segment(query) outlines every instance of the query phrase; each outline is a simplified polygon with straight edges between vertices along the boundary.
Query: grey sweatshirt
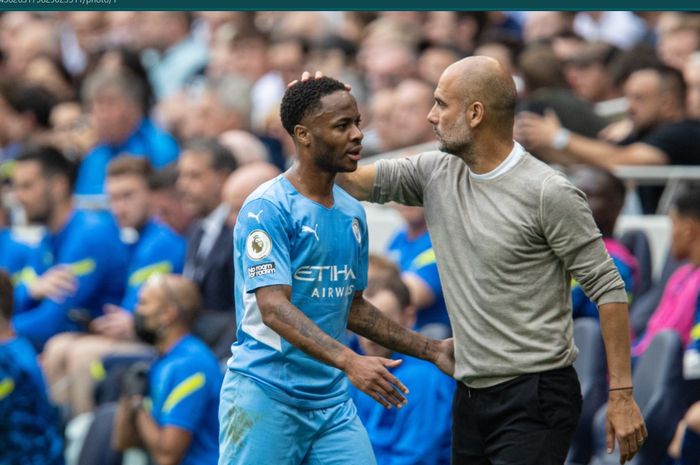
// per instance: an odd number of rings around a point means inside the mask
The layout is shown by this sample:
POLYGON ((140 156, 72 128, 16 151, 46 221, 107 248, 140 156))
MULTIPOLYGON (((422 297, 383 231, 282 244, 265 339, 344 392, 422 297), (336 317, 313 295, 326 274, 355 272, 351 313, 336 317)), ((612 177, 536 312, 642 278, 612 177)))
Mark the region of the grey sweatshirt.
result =
POLYGON ((577 189, 560 173, 526 153, 516 144, 514 151, 520 150, 516 163, 488 179, 475 177, 460 158, 440 152, 426 152, 413 157, 378 162, 375 183, 370 201, 382 203, 391 201, 424 207, 454 336, 456 364, 455 378, 474 388, 493 386, 522 374, 538 372, 570 366, 579 352, 574 345, 570 285, 572 276, 578 281, 588 296, 599 305, 612 302, 627 302, 624 284, 604 246, 583 193, 577 189))

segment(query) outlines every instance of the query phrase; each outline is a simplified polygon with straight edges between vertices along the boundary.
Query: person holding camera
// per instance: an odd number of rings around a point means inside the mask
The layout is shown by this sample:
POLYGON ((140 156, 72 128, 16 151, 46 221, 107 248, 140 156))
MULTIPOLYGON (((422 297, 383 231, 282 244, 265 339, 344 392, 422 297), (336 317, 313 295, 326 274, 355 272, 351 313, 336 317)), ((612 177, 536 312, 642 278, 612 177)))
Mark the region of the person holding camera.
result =
POLYGON ((201 308, 201 297, 196 285, 189 279, 176 275, 157 275, 150 278, 143 286, 134 316, 134 331, 141 341, 154 345, 159 355, 148 370, 142 365, 133 365, 124 376, 122 393, 115 421, 113 444, 118 451, 131 447, 142 446, 158 465, 216 465, 218 458, 218 424, 217 413, 222 377, 217 360, 205 344, 190 333, 193 322, 201 308))

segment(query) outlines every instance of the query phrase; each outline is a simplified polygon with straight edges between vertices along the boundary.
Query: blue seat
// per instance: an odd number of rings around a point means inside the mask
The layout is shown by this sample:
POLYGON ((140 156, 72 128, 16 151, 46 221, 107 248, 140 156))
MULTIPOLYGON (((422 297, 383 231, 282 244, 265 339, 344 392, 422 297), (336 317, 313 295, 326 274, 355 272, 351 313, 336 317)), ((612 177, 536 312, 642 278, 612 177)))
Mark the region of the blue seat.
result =
POLYGON ((620 237, 620 241, 632 254, 636 258, 638 266, 638 274, 634 285, 633 296, 635 298, 645 293, 652 287, 653 279, 653 272, 651 252, 648 236, 643 230, 636 229, 632 229, 627 231, 620 237))
MULTIPOLYGON (((648 434, 647 441, 631 463, 635 465, 658 465, 663 463, 667 449, 673 437, 677 423, 681 418, 686 406, 683 390, 682 365, 683 347, 679 336, 673 331, 663 331, 656 336, 636 365, 633 377, 634 381, 634 398, 639 406, 646 423, 648 434)), ((619 464, 619 446, 611 456, 606 453, 606 404, 597 411, 594 421, 594 465, 619 464)))
POLYGON ((94 419, 85 438, 78 460, 77 465, 121 465, 122 461, 122 454, 111 447, 111 443, 114 421, 117 409, 117 403, 110 403, 99 406, 95 413, 94 419))
POLYGON ((593 420, 596 413, 607 400, 607 385, 606 380, 607 366, 604 345, 598 320, 593 318, 580 318, 574 321, 574 340, 579 350, 579 354, 574 366, 578 374, 581 386, 582 400, 581 416, 575 432, 567 459, 567 463, 574 464, 588 464, 592 456, 593 450, 593 420))

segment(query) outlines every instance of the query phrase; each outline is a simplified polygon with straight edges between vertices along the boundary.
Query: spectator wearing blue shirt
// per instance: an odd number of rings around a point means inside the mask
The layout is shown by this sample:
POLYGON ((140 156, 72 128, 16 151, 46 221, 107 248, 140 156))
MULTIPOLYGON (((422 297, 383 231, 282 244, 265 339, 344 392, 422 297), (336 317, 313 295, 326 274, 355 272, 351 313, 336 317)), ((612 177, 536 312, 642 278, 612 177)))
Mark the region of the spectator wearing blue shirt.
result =
POLYGON ((147 158, 154 168, 160 168, 178 159, 179 148, 174 138, 159 128, 145 115, 144 102, 144 84, 127 71, 118 72, 101 71, 89 76, 83 86, 83 99, 89 107, 100 142, 89 152, 81 162, 76 183, 75 194, 89 200, 86 196, 99 196, 104 194, 104 186, 107 166, 110 161, 119 155, 126 154, 147 158))
MULTIPOLYGON (((30 246, 20 240, 14 235, 11 227, 8 223, 8 213, 2 204, 0 199, 0 268, 9 274, 13 282, 19 280, 22 269, 26 266, 30 251, 30 246)), ((0 190, 0 197, 2 196, 2 190, 0 190)))
POLYGON ((58 428, 57 416, 54 408, 50 405, 36 353, 30 344, 25 340, 16 336, 10 324, 13 310, 13 290, 9 276, 0 270, 0 464, 63 465, 63 440, 58 428))
POLYGON ((202 301, 196 285, 188 279, 178 275, 156 275, 148 280, 141 291, 134 319, 136 335, 144 342, 154 344, 160 356, 151 367, 149 375, 149 387, 145 398, 138 394, 124 395, 120 403, 114 434, 114 442, 119 450, 141 443, 157 464, 186 465, 216 465, 218 460, 218 423, 217 414, 222 376, 217 360, 203 342, 190 334, 192 323, 201 309, 202 301))
POLYGON ((412 305, 418 310, 416 325, 416 330, 430 337, 437 338, 443 338, 451 335, 451 329, 443 294, 438 269, 437 262, 426 223, 423 208, 399 205, 395 207, 406 223, 405 227, 398 231, 388 246, 388 255, 397 265, 402 273, 402 277, 410 292, 412 305))
MULTIPOLYGON (((451 402, 455 388, 455 381, 441 372, 432 364, 415 358, 402 356, 404 362, 390 371, 404 382, 410 391, 409 402, 401 409, 385 409, 368 396, 357 389, 351 391, 359 416, 366 428, 375 453, 378 465, 448 465, 450 461, 451 423, 451 402)), ((393 321, 409 328, 415 323, 415 310, 410 304, 409 290, 398 275, 386 275, 369 281, 364 297, 393 321)), ((399 358, 391 351, 361 336, 359 342, 362 352, 367 355, 394 359, 399 358)))
POLYGON ((119 232, 113 219, 104 214, 76 210, 73 205, 72 194, 75 166, 53 147, 44 146, 27 149, 18 157, 13 178, 16 195, 30 223, 46 226, 46 234, 31 254, 15 292, 17 310, 12 322, 17 334, 28 339, 40 351, 50 337, 65 331, 84 331, 91 320, 101 315, 105 304, 121 302, 124 292, 128 256, 126 248, 119 238, 119 232))
POLYGON ((154 221, 151 216, 151 198, 148 181, 153 172, 147 160, 129 156, 114 159, 108 166, 107 187, 112 213, 122 230, 122 239, 127 244, 129 261, 126 290, 120 305, 105 305, 105 314, 95 319, 90 325, 91 335, 72 333, 61 334, 51 340, 45 352, 46 366, 51 386, 70 386, 66 397, 54 389, 55 398, 68 403, 73 414, 79 414, 92 410, 94 402, 92 394, 95 378, 101 378, 100 358, 109 354, 128 354, 144 351, 144 346, 133 343, 133 312, 140 288, 149 277, 155 274, 180 273, 184 264, 185 241, 167 227, 154 221))

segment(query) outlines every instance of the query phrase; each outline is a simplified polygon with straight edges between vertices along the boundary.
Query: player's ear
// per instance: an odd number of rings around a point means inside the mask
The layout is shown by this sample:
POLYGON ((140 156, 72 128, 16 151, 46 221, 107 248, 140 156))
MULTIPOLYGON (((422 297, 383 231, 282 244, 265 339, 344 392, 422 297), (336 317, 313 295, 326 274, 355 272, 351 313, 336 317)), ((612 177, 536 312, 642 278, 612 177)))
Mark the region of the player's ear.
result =
POLYGON ((311 136, 310 132, 306 126, 299 124, 294 127, 294 138, 300 145, 305 146, 309 146, 311 143, 311 136))

